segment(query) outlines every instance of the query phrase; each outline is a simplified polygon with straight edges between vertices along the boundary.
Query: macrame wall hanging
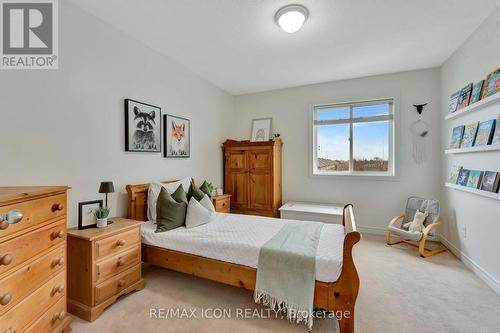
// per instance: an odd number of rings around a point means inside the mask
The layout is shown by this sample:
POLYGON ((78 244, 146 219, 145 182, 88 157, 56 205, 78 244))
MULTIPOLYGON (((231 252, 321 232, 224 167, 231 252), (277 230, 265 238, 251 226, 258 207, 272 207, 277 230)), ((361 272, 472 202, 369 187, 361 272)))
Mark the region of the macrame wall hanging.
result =
POLYGON ((428 123, 421 119, 421 115, 423 111, 423 108, 428 104, 423 104, 419 105, 414 105, 419 115, 419 119, 411 124, 410 129, 412 136, 412 156, 414 160, 417 164, 422 164, 427 160, 426 143, 426 138, 429 132, 429 127, 428 123))

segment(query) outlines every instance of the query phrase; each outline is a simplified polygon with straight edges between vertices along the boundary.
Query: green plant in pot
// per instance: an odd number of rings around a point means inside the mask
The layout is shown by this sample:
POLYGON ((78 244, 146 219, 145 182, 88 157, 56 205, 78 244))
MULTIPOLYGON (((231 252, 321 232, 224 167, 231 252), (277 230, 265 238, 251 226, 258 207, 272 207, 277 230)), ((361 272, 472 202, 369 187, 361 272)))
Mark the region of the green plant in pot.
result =
POLYGON ((108 218, 110 211, 110 209, 108 208, 103 208, 101 207, 94 211, 94 214, 97 220, 97 227, 100 228, 106 227, 108 224, 108 218))

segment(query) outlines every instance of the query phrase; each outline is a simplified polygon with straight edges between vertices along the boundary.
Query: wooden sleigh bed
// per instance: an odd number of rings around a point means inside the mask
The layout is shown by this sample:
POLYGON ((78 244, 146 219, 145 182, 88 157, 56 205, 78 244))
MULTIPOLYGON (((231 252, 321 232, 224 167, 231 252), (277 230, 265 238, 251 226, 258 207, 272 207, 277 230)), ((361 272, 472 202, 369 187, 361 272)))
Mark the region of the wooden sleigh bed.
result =
MULTIPOLYGON (((319 281, 315 281, 314 306, 318 308, 326 309, 335 313, 339 323, 340 333, 354 333, 354 316, 355 304, 359 288, 359 279, 352 255, 352 248, 362 238, 356 227, 352 203, 344 206, 342 223, 345 228, 345 235, 343 247, 343 255, 342 270, 337 281, 329 283, 319 281)), ((254 290, 256 282, 256 269, 251 267, 231 263, 167 249, 142 243, 142 261, 146 263, 199 277, 250 290, 254 290)), ((143 221, 147 221, 147 200, 149 184, 126 185, 128 196, 128 218, 143 221)), ((175 181, 166 181, 163 183, 169 183, 175 181)))

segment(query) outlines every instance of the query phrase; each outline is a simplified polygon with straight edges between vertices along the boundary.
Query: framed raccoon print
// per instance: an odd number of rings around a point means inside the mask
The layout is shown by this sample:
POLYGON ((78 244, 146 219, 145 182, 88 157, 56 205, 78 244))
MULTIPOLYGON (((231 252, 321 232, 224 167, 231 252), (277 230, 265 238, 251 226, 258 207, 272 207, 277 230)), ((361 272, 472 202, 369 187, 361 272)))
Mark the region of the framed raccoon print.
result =
POLYGON ((125 151, 130 152, 161 152, 161 108, 156 106, 129 99, 125 99, 125 151))
POLYGON ((190 120, 175 116, 166 114, 164 116, 164 158, 190 158, 190 120))

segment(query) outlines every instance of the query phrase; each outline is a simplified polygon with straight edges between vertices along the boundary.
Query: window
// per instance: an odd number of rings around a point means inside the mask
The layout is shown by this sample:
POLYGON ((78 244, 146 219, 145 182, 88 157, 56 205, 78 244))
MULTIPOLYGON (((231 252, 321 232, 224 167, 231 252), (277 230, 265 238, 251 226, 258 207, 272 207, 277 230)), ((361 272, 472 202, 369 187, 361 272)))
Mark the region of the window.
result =
POLYGON ((349 175, 372 176, 394 176, 394 103, 392 99, 374 101, 338 104, 318 105, 313 107, 313 175, 349 175))

